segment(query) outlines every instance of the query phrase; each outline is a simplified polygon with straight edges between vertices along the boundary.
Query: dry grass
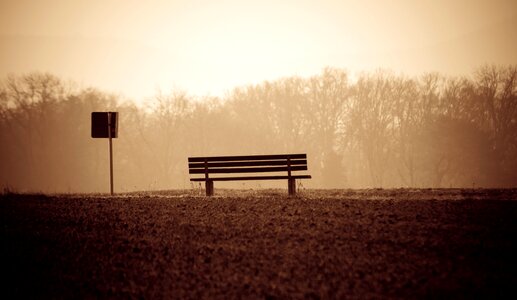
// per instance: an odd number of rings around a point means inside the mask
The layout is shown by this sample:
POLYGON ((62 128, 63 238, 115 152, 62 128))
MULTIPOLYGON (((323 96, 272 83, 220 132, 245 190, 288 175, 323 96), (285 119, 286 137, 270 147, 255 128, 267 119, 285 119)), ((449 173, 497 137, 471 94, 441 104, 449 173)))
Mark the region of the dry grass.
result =
POLYGON ((2 294, 9 297, 64 298, 89 297, 148 298, 423 298, 515 297, 517 239, 517 190, 375 190, 305 190, 296 198, 288 198, 283 190, 242 191, 216 190, 217 196, 209 199, 202 196, 202 191, 169 191, 149 193, 135 193, 113 197, 102 195, 64 195, 56 196, 3 194, 0 199, 0 219, 2 294))

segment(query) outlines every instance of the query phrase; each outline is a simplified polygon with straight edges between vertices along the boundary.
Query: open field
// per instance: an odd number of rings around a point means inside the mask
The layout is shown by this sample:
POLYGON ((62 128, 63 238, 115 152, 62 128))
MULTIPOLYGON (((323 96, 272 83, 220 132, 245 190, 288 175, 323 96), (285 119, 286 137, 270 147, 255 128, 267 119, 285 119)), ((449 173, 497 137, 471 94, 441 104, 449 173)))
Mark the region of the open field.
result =
POLYGON ((304 190, 295 198, 287 198, 285 190, 235 191, 216 190, 216 197, 206 198, 197 191, 178 191, 130 194, 113 197, 102 195, 66 195, 56 196, 7 194, 0 196, 0 262, 2 293, 8 299, 30 296, 38 298, 211 298, 444 298, 516 298, 517 289, 517 190, 417 190, 411 189, 389 190, 304 190))

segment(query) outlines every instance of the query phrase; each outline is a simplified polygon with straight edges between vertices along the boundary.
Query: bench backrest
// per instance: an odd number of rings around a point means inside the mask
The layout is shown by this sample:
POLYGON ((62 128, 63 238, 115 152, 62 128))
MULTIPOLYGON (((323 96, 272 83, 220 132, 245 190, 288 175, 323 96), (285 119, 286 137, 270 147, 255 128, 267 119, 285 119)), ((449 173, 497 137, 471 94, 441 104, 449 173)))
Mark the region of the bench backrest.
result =
POLYGON ((307 170, 307 159, 306 154, 281 154, 279 155, 262 155, 240 156, 199 157, 192 157, 188 158, 189 166, 189 174, 204 174, 208 179, 208 174, 221 173, 252 173, 275 172, 287 172, 290 177, 292 171, 300 171, 307 170))

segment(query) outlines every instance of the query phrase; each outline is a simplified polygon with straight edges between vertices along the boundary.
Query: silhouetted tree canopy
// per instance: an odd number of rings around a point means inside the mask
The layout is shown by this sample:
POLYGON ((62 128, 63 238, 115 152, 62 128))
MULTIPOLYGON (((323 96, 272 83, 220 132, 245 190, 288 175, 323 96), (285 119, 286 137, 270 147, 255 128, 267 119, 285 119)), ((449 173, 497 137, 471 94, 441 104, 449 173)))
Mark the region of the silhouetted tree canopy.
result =
MULTIPOLYGON (((469 77, 452 78, 433 73, 412 78, 384 71, 362 74, 353 82, 345 70, 329 68, 310 78, 290 77, 237 88, 222 98, 194 97, 180 91, 173 91, 169 94, 159 93, 140 107, 120 97, 91 88, 82 89, 51 74, 41 73, 8 76, 0 81, 0 185, 4 188, 20 191, 65 192, 105 192, 108 187, 108 153, 106 140, 90 138, 90 112, 95 111, 120 111, 119 138, 114 141, 115 161, 115 186, 117 191, 151 190, 192 187, 187 172, 187 156, 264 154, 301 152, 308 154, 309 172, 314 178, 303 183, 307 187, 338 188, 384 187, 517 187, 517 66, 497 67, 484 65, 469 77)), ((285 186, 276 182, 227 183, 232 187, 285 186)))

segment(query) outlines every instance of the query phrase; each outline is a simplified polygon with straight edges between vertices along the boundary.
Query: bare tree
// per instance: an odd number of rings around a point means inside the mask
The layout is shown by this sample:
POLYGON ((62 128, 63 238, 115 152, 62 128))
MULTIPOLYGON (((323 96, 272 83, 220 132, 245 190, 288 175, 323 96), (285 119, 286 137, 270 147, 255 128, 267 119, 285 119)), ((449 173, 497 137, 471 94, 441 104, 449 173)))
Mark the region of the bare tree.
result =
POLYGON ((171 185, 172 178, 174 178, 174 174, 178 168, 183 162, 181 158, 182 150, 185 141, 181 132, 187 128, 186 121, 192 109, 191 100, 185 92, 175 92, 169 95, 159 94, 155 97, 152 109, 152 116, 148 134, 150 142, 150 152, 153 159, 149 165, 154 165, 155 170, 154 175, 155 183, 158 188, 166 188, 171 185))
POLYGON ((413 187, 417 185, 417 173, 418 155, 413 138, 418 130, 422 128, 421 119, 418 117, 420 113, 419 98, 416 82, 413 80, 400 77, 393 80, 393 123, 391 127, 395 149, 396 168, 402 185, 413 187))
POLYGON ((345 135, 345 127, 349 116, 347 115, 352 93, 348 80, 348 74, 342 70, 330 68, 325 68, 321 74, 310 78, 308 85, 308 102, 303 115, 308 121, 308 127, 311 139, 315 142, 315 149, 310 153, 314 160, 318 161, 322 164, 320 185, 328 187, 341 187, 345 186, 346 176, 343 169, 342 158, 343 149, 339 149, 338 136, 345 135))
POLYGON ((475 74, 477 92, 479 101, 482 105, 484 113, 484 120, 486 125, 489 129, 493 143, 493 147, 495 155, 500 163, 501 176, 500 180, 504 182, 504 185, 515 184, 515 168, 511 169, 506 166, 517 166, 515 159, 517 135, 516 131, 517 127, 517 66, 512 66, 505 68, 500 68, 493 66, 484 66, 478 70, 475 74))
POLYGON ((365 75, 361 76, 355 86, 354 95, 354 102, 350 114, 349 134, 354 137, 358 144, 361 151, 365 157, 370 178, 371 184, 376 187, 383 187, 384 178, 393 150, 390 132, 390 127, 393 123, 393 116, 392 112, 394 103, 390 101, 393 90, 393 78, 384 72, 380 72, 373 75, 365 75))

